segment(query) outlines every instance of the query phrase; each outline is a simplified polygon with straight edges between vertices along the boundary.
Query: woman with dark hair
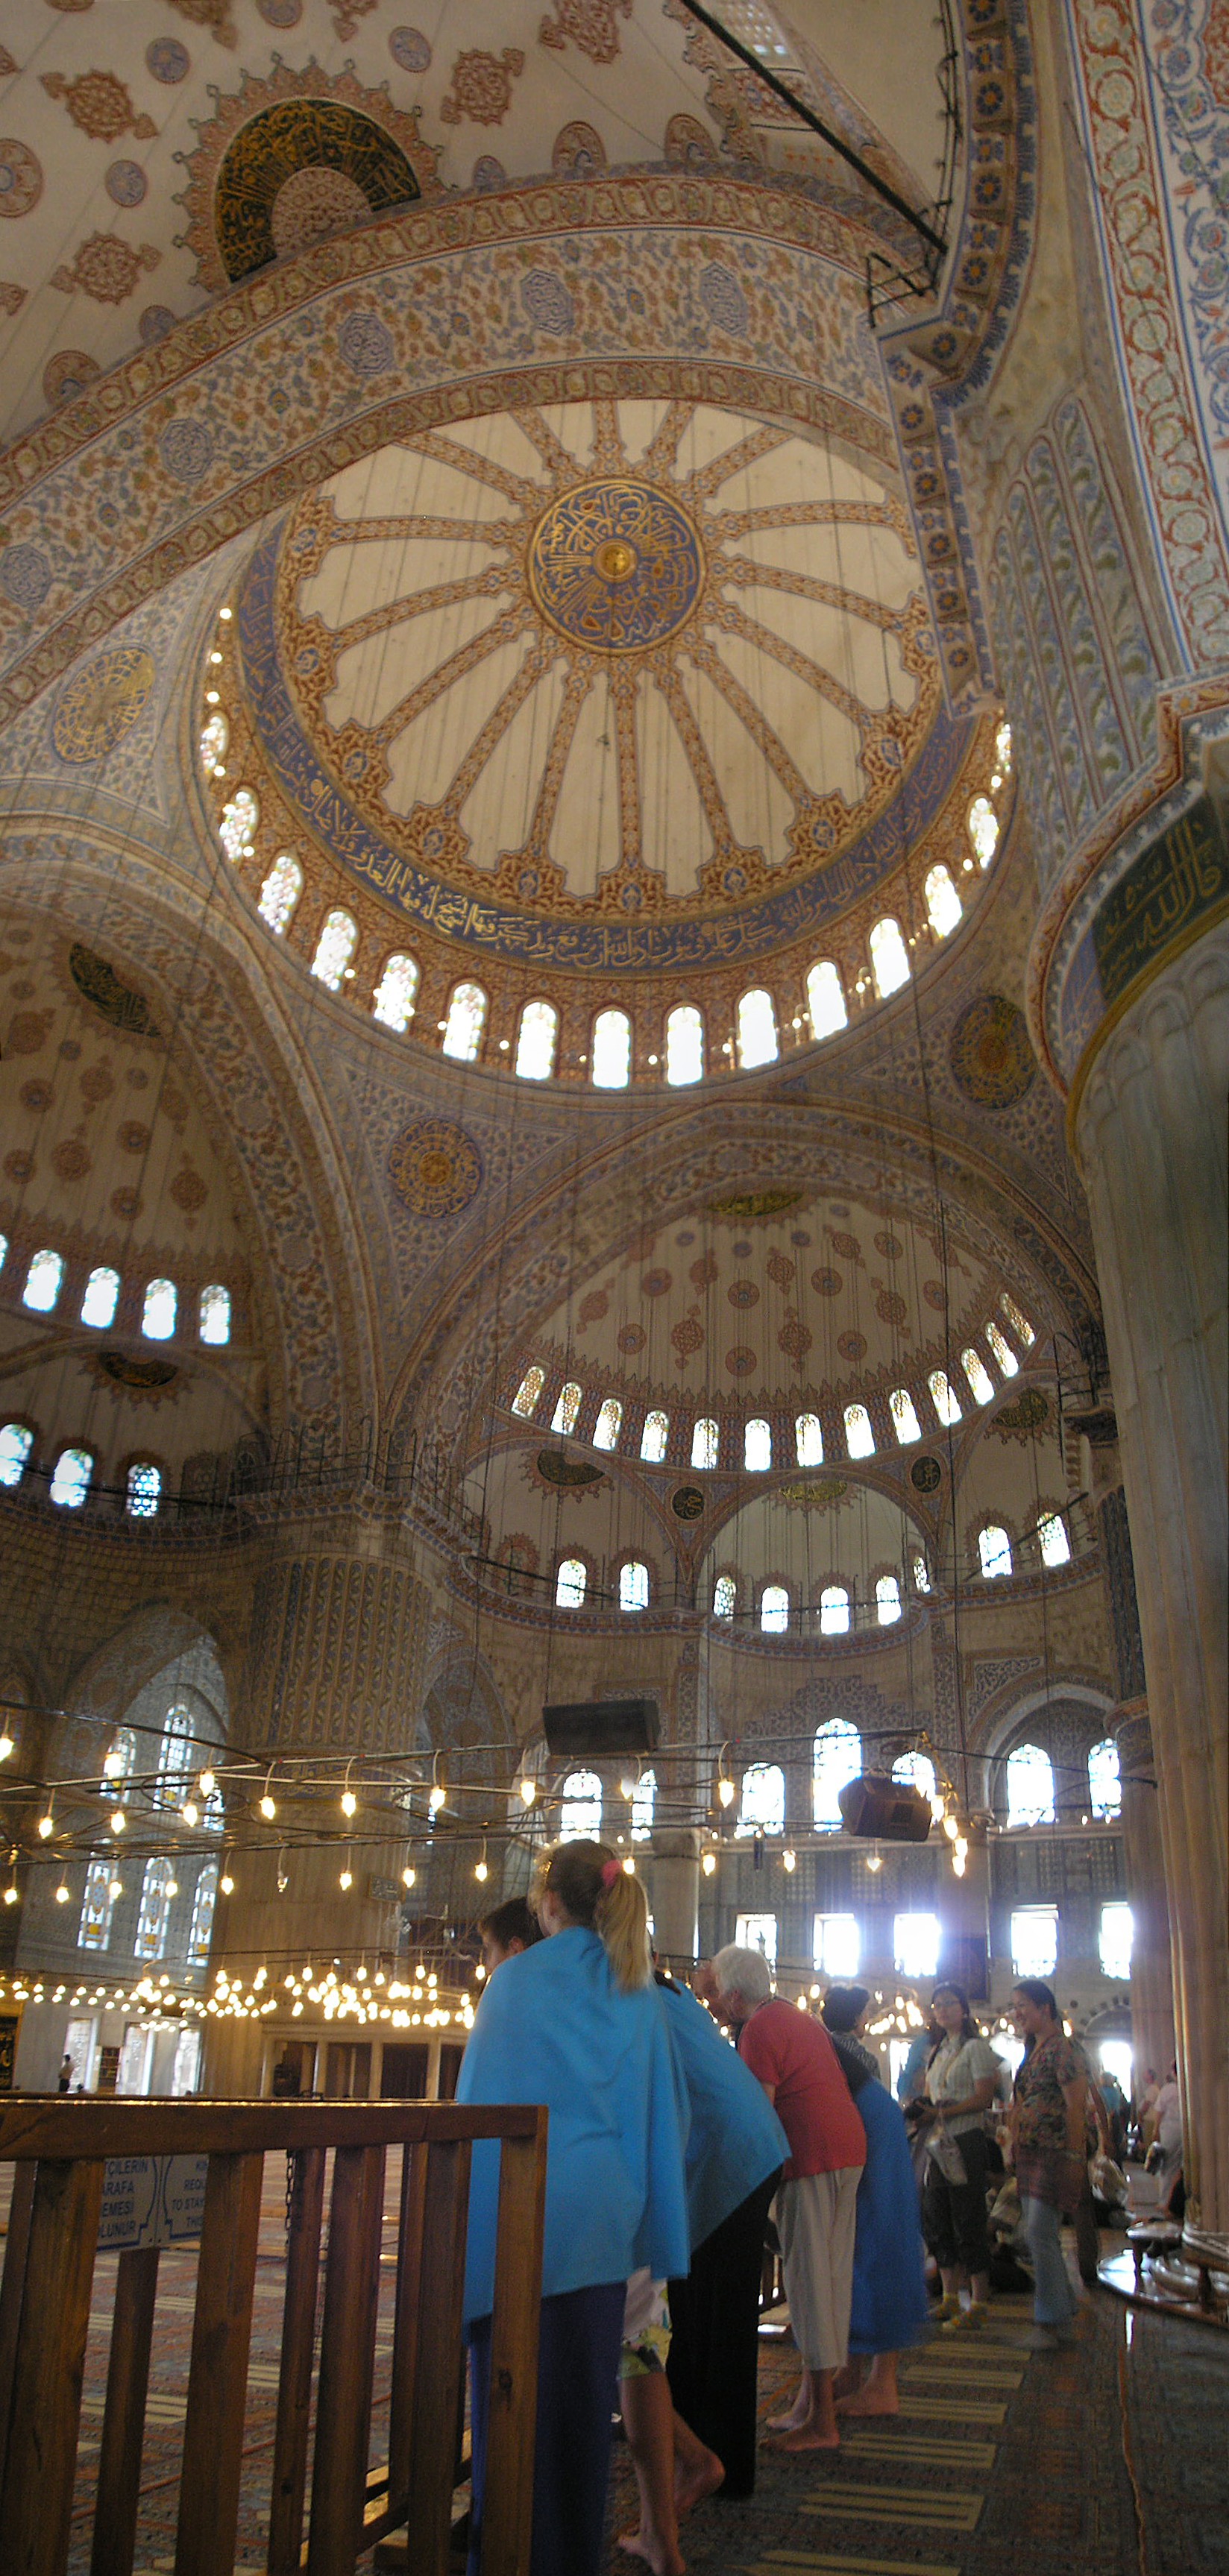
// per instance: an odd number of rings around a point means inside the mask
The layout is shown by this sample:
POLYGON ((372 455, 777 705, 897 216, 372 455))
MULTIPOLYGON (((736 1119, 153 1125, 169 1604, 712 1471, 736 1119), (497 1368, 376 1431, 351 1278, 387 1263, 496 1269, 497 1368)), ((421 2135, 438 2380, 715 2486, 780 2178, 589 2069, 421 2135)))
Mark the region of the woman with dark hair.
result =
POLYGON ((930 2014, 940 2033, 927 2062, 924 2091, 931 2110, 925 2133, 926 2148, 922 2195, 922 2226, 926 2244, 939 2268, 944 2297, 936 2314, 943 2331, 954 2334, 983 2326, 988 2307, 990 2252, 987 2225, 985 2115, 993 2099, 999 2062, 972 2018, 968 1995, 946 1980, 934 1989, 930 2014), (960 2289, 968 2284, 971 2305, 961 2308, 960 2289))
POLYGON ((1063 2032, 1053 1991, 1043 1981, 1029 1978, 1018 1981, 1012 1996, 1013 2017, 1025 2043, 1025 2055, 1016 2073, 1010 2117, 1011 2150, 1035 2277, 1035 2349, 1051 2349, 1074 2340, 1072 2329, 1078 2305, 1061 2246, 1061 2217, 1074 2215, 1085 2179, 1087 2075, 1078 2053, 1063 2032))
POLYGON ((852 2301, 849 2335, 850 2386, 835 2397, 838 2416, 895 2416, 899 2411, 897 2353, 918 2339, 928 2310, 913 2164, 902 2112, 880 2080, 877 2061, 863 2044, 870 1994, 860 1986, 832 1986, 822 2004, 822 2016, 855 2099, 866 2135, 866 2160, 857 2192, 852 2301), (871 2368, 862 2376, 862 2357, 869 2356, 871 2368))

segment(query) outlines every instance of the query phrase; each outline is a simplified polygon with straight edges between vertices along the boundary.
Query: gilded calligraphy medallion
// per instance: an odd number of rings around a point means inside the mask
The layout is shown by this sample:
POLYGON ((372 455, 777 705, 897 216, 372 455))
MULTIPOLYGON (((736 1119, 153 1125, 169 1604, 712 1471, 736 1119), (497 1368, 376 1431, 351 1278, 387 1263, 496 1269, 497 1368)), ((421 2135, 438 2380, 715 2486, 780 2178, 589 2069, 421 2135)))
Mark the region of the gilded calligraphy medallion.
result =
POLYGON ((655 486, 620 476, 581 486, 551 502, 529 542, 528 585, 539 612, 566 637, 597 652, 626 653, 647 651, 674 636, 691 615, 703 586, 704 560, 697 534, 680 505, 655 486))

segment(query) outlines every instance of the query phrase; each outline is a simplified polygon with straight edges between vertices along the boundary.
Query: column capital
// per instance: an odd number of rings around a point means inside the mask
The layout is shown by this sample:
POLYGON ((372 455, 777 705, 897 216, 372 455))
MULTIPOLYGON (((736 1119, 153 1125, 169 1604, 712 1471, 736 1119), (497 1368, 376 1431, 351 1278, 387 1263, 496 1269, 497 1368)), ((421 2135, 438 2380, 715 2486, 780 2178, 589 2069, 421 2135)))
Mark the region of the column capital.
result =
POLYGON ((1154 1779, 1154 1755, 1147 1699, 1135 1699, 1121 1704, 1112 1714, 1109 1729, 1117 1746, 1121 1773, 1130 1776, 1146 1775, 1154 1779))

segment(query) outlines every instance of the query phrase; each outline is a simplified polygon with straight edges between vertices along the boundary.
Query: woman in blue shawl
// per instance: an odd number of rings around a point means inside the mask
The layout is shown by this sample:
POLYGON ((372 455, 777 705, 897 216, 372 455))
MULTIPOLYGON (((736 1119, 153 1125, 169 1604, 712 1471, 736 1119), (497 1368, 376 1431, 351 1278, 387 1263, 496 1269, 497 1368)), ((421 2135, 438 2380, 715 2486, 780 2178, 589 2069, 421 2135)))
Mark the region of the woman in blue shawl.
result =
POLYGON ((840 2415, 893 2415, 899 2412, 897 2353, 917 2340, 928 2317, 917 2185, 902 2112, 880 2080, 876 2060, 861 2043, 871 1995, 859 1986, 833 1986, 824 2000, 821 2015, 835 2046, 866 2132, 866 2161, 858 2188, 849 2348, 851 2385, 836 2400, 840 2415), (861 2356, 870 2356, 870 2371, 861 2378, 861 2356))
MULTIPOLYGON (((610 2440, 628 2278, 645 2265, 657 2280, 688 2269, 689 2237, 685 2157, 688 2111, 651 1969, 644 1887, 602 1843, 579 1841, 558 1846, 540 1865, 532 1899, 547 1940, 500 1965, 484 1994, 461 2066, 456 2098, 463 2103, 545 2103, 549 2119, 531 2576, 597 2576, 601 2558, 610 2440)), ((473 2149, 465 2309, 472 2351, 473 2500, 470 2567, 476 2576, 482 2524, 499 2148, 484 2141, 473 2149)))

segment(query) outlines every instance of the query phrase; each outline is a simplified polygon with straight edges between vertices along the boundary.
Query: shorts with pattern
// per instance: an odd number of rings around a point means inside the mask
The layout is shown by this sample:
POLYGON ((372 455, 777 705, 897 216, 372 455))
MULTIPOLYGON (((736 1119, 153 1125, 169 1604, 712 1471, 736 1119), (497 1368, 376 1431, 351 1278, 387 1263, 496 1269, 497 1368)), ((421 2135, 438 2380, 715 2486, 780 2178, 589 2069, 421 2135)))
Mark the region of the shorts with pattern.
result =
POLYGON ((664 2280, 654 2280, 647 2267, 643 2267, 631 2276, 627 2286, 619 2367, 619 2379, 664 2372, 670 2347, 671 2333, 667 2286, 664 2280))

